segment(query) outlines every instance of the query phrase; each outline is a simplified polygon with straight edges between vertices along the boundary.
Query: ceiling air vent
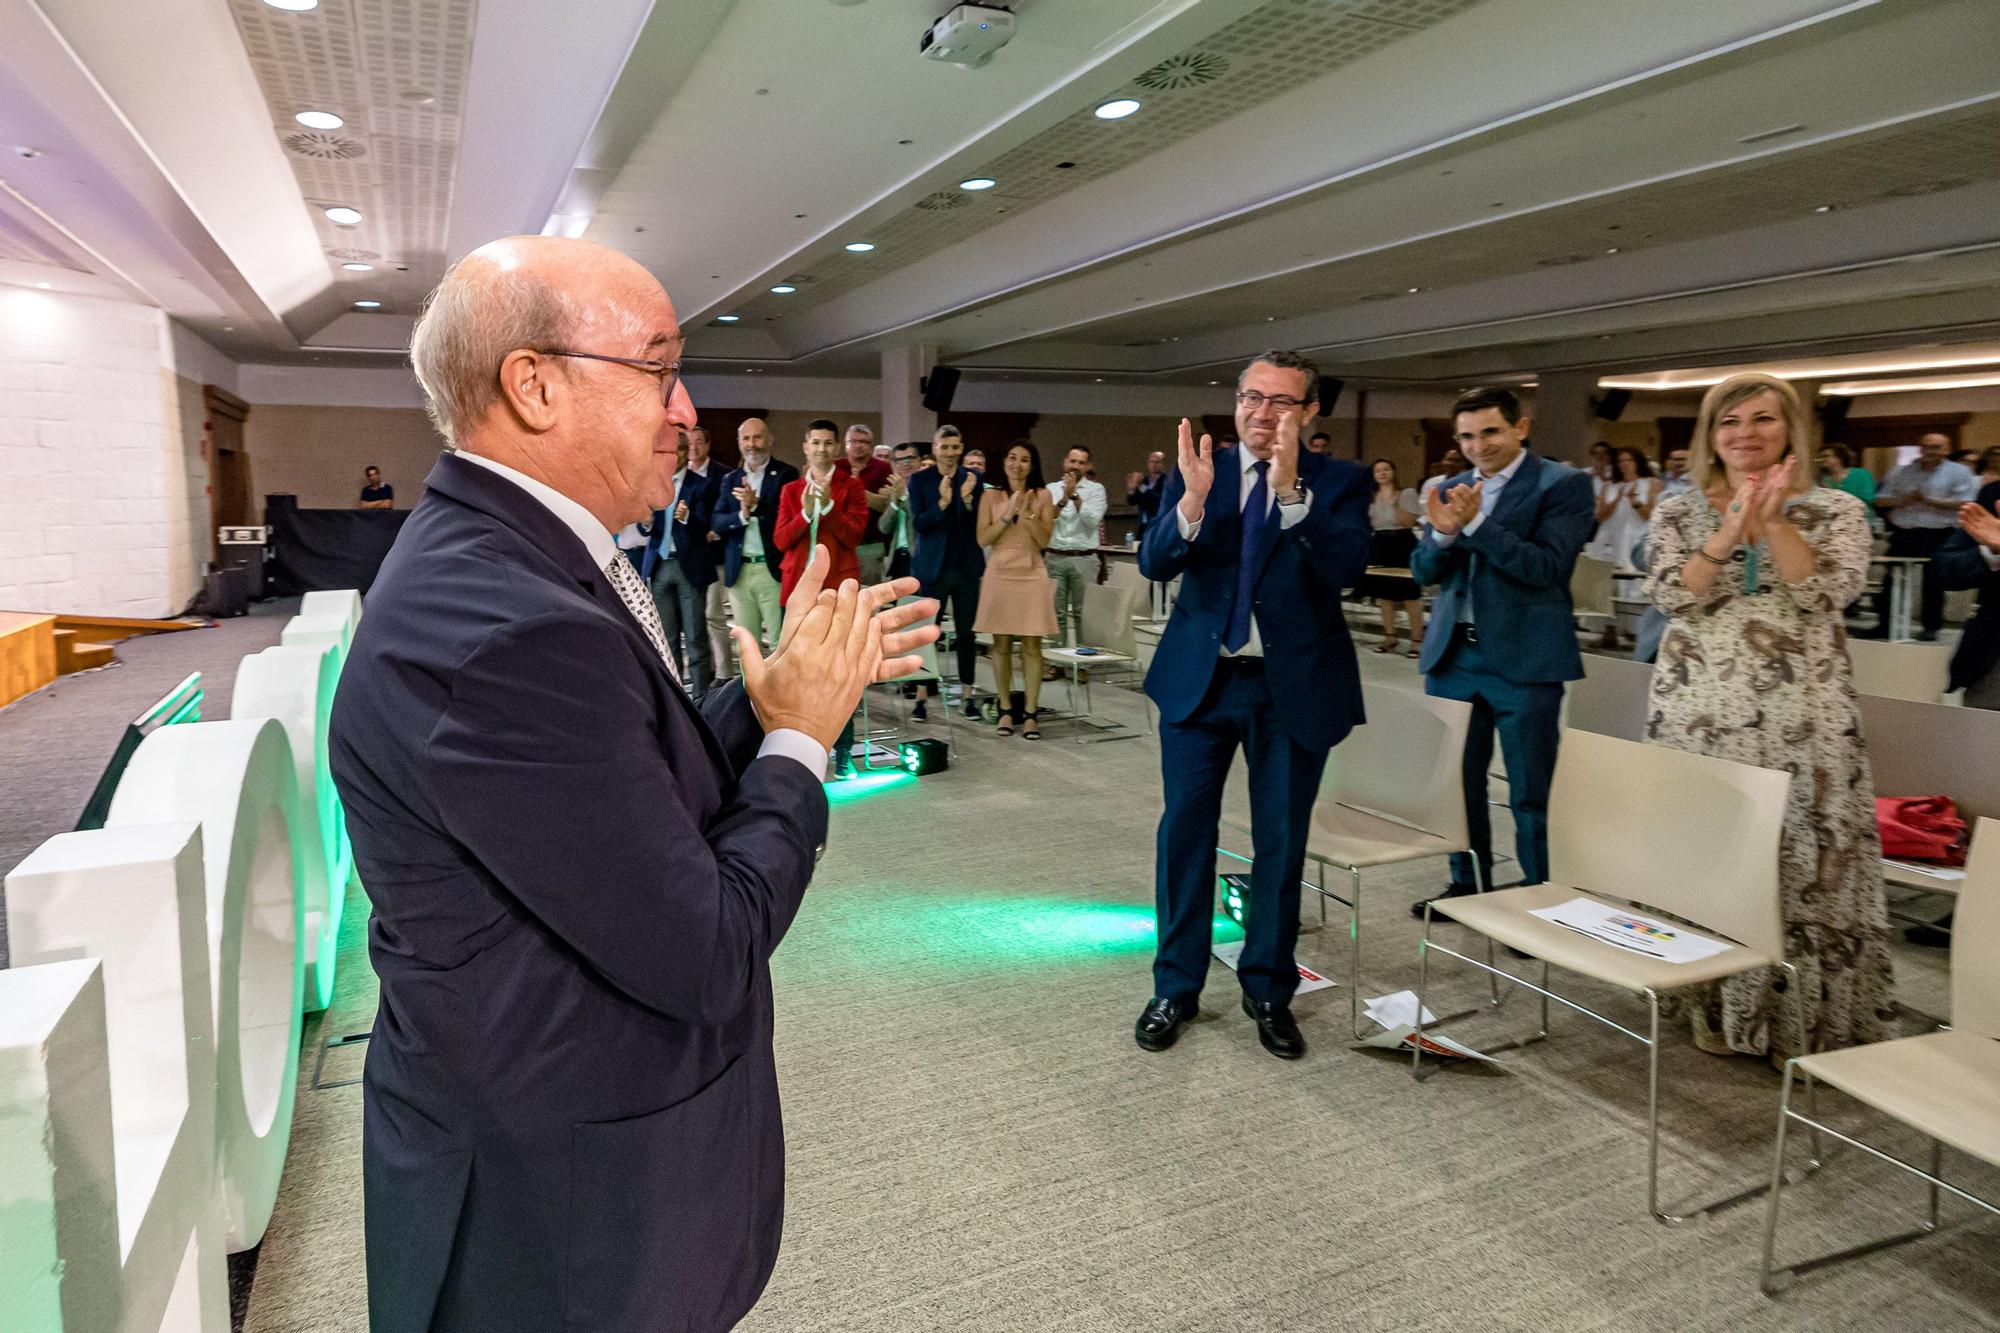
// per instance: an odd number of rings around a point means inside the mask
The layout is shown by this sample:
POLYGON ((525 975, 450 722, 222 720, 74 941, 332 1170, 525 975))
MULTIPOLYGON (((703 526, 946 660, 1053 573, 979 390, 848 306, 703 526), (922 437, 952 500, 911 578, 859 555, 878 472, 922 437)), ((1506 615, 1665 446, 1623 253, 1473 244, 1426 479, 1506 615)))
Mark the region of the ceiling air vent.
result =
POLYGON ((1139 87, 1159 91, 1168 91, 1200 86, 1213 82, 1227 72, 1228 62, 1222 57, 1201 52, 1185 52, 1169 58, 1139 75, 1134 81, 1139 87))
POLYGON ((954 191, 937 191, 916 201, 915 207, 929 211, 945 211, 965 207, 970 201, 965 194, 954 191))
POLYGON ((382 255, 371 250, 351 248, 338 248, 325 251, 329 257, 342 262, 371 262, 381 259, 382 255))
POLYGON ((1535 260, 1536 265, 1546 267, 1555 267, 1571 265, 1586 262, 1589 256, 1581 254, 1563 254, 1535 260))
POLYGON ((343 161, 356 159, 367 155, 367 147, 358 140, 332 132, 299 132, 285 135, 282 140, 285 150, 295 156, 320 160, 343 161))

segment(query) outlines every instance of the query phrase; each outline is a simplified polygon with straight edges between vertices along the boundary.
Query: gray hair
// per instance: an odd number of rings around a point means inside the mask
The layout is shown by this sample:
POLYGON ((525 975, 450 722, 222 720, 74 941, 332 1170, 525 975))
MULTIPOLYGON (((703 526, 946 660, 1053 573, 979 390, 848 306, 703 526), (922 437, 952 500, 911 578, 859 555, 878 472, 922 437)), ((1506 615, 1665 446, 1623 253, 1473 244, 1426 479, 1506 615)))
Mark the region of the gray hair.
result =
POLYGON ((457 447, 502 397, 498 371, 507 355, 518 348, 551 349, 564 345, 573 326, 572 309, 564 293, 521 269, 501 268, 482 258, 473 274, 465 271, 469 256, 454 264, 428 299, 412 336, 411 364, 426 393, 428 415, 444 438, 457 447))
POLYGON ((861 423, 855 423, 847 426, 845 434, 850 435, 858 432, 873 440, 874 432, 871 427, 861 423))
POLYGON ((1299 352, 1281 349, 1272 349, 1257 355, 1239 374, 1239 390, 1249 369, 1256 364, 1267 364, 1279 369, 1298 371, 1306 377, 1304 400, 1317 405, 1320 373, 1315 363, 1299 352))

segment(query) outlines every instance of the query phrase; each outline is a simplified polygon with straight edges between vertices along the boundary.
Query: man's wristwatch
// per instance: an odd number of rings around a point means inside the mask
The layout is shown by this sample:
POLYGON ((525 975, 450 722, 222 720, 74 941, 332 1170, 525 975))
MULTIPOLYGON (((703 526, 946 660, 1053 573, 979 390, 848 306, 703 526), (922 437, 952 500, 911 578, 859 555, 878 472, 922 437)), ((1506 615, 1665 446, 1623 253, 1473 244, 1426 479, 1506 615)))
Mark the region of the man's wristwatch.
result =
POLYGON ((1302 484, 1295 484, 1288 490, 1276 492, 1276 502, 1280 505, 1286 505, 1304 503, 1309 499, 1309 494, 1302 484))

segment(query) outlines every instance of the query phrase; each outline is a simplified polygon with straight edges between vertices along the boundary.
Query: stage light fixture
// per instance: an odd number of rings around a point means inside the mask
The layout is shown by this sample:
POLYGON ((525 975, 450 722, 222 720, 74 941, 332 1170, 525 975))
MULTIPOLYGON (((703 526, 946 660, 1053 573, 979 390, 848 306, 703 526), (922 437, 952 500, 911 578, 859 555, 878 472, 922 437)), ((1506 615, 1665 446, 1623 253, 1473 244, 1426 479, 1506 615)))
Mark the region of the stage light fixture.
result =
POLYGON ((1249 876, 1242 874, 1225 874, 1218 877, 1220 891, 1222 895, 1224 913, 1232 920, 1240 925, 1244 924, 1246 910, 1245 903, 1249 888, 1249 876))
POLYGON ((918 777, 944 771, 950 766, 948 748, 944 742, 934 739, 922 739, 902 743, 897 746, 902 768, 907 772, 918 777))

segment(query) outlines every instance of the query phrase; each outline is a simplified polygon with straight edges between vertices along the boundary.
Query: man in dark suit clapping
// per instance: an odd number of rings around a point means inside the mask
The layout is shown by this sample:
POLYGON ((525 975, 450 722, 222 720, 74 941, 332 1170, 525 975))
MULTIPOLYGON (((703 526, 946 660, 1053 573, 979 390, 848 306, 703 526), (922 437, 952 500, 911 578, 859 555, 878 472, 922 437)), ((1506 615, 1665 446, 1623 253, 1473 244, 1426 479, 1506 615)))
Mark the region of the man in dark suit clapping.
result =
POLYGON ((744 679, 692 701, 680 686, 651 597, 611 534, 657 510, 673 508, 674 443, 696 417, 678 375, 683 339, 671 302, 644 267, 586 241, 523 236, 477 249, 447 273, 415 332, 411 359, 451 451, 436 466, 373 587, 334 705, 328 743, 358 866, 373 906, 368 939, 381 993, 363 1087, 369 1326, 377 1333, 490 1333, 494 1330, 727 1330, 751 1308, 774 1266, 782 1221, 783 1157, 768 960, 794 919, 826 836, 825 757, 867 682, 913 671, 929 630, 894 632, 930 612, 923 603, 877 612, 915 583, 821 591, 824 557, 808 570, 771 656, 739 629, 744 679))
MULTIPOLYGON (((1418 583, 1440 586, 1418 663, 1430 695, 1472 702, 1473 712, 1461 770, 1473 853, 1452 856, 1452 881, 1442 896, 1456 896, 1492 886, 1487 780, 1496 729, 1505 758, 1522 884, 1538 884, 1547 879, 1547 801, 1556 761, 1563 683, 1583 676, 1568 588, 1577 557, 1595 530, 1594 500, 1590 475, 1526 450, 1529 420, 1510 391, 1494 387, 1465 394, 1454 404, 1454 441, 1474 469, 1443 480, 1425 496, 1427 520, 1411 564, 1418 583)), ((1412 908, 1422 918, 1423 901, 1412 908)))
MULTIPOLYGON (((951 608, 959 680, 965 692, 964 711, 969 718, 980 717, 971 695, 974 687, 977 650, 973 627, 977 612, 985 557, 977 538, 977 519, 985 483, 978 474, 962 466, 963 441, 957 428, 946 424, 935 433, 932 449, 934 467, 913 472, 906 484, 915 539, 911 568, 925 597, 937 600, 940 618, 948 600, 951 608)), ((918 716, 923 707, 920 686, 918 716)))
POLYGON ((744 629, 768 652, 778 637, 783 614, 778 569, 782 554, 775 537, 780 495, 784 487, 799 476, 796 467, 772 457, 773 438, 766 422, 755 417, 746 419, 737 430, 741 465, 720 478, 710 512, 710 525, 723 547, 721 570, 735 624, 744 629))
MULTIPOLYGON (((653 594, 667 640, 687 684, 697 696, 706 693, 715 680, 705 616, 706 593, 717 577, 713 547, 707 537, 715 498, 708 480, 695 467, 694 449, 698 428, 682 437, 687 448, 681 469, 674 475, 674 507, 654 513, 641 568, 653 594)), ((701 462, 707 462, 704 442, 701 462)))
POLYGON ((1182 579, 1181 590, 1145 684, 1158 707, 1165 800, 1156 849, 1157 944, 1153 996, 1135 1026, 1135 1039, 1144 1050, 1164 1050, 1194 1016, 1209 966, 1217 836, 1223 787, 1239 746, 1248 764, 1255 858, 1238 977, 1263 1046, 1278 1058, 1297 1059, 1306 1049, 1289 1007, 1299 979, 1294 955, 1308 820, 1329 749, 1364 719, 1358 672, 1340 598, 1364 573, 1370 540, 1368 478, 1359 466, 1302 451, 1299 431, 1317 412, 1318 370, 1294 352, 1272 350, 1251 363, 1240 376, 1235 415, 1241 445, 1217 451, 1206 434, 1196 446, 1188 420, 1180 424, 1179 465, 1141 549, 1140 565, 1149 580, 1182 579))

